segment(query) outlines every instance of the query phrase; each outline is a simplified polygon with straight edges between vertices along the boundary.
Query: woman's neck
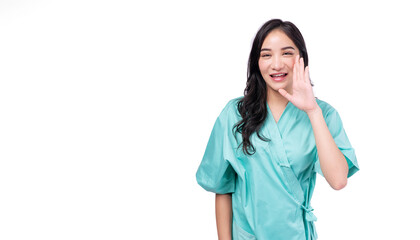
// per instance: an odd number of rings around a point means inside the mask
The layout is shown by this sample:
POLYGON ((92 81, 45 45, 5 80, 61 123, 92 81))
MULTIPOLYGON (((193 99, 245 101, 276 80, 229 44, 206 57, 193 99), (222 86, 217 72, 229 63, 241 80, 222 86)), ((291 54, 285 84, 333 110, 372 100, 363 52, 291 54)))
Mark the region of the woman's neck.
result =
POLYGON ((270 88, 267 92, 267 102, 270 107, 270 108, 274 108, 278 109, 279 108, 283 108, 287 105, 288 101, 285 97, 284 97, 278 92, 271 89, 270 88))
POLYGON ((289 101, 285 98, 279 93, 273 90, 267 92, 267 102, 274 119, 276 123, 278 122, 286 107, 289 101))

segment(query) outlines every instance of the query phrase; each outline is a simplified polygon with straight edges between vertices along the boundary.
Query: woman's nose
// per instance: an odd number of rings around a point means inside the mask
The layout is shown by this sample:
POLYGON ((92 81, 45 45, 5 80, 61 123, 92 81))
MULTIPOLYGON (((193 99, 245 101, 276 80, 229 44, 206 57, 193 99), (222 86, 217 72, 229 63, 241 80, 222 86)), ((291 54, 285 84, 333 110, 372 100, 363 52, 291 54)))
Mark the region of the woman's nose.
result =
POLYGON ((273 57, 272 65, 272 69, 276 70, 280 70, 284 65, 283 59, 281 58, 282 57, 277 56, 273 57))

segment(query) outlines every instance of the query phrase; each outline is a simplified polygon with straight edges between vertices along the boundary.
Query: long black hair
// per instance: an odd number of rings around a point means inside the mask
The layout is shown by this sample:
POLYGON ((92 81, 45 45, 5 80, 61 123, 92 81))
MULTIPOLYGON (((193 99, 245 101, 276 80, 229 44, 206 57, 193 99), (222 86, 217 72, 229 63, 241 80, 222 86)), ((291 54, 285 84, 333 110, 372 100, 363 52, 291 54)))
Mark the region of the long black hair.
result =
POLYGON ((259 67, 259 63, 260 53, 263 42, 269 33, 275 29, 281 30, 283 32, 290 38, 299 50, 299 54, 304 60, 304 66, 308 66, 308 56, 305 43, 302 35, 297 27, 292 23, 288 21, 283 21, 279 19, 272 19, 264 24, 259 30, 256 35, 253 42, 248 62, 247 78, 246 87, 244 91, 244 97, 238 102, 237 107, 242 119, 234 125, 233 129, 234 133, 237 132, 242 134, 242 149, 245 154, 252 155, 256 151, 250 140, 250 136, 255 132, 260 139, 264 141, 270 141, 266 137, 262 136, 259 132, 267 116, 267 109, 266 105, 267 97, 267 89, 266 84, 261 74, 259 67))

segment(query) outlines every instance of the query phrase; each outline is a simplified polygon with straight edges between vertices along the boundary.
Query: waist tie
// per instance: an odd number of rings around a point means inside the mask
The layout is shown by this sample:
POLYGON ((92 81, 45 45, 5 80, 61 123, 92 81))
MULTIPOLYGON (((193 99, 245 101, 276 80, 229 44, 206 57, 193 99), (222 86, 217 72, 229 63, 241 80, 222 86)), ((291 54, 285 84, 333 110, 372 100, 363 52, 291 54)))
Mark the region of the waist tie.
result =
POLYGON ((311 212, 314 210, 311 206, 307 207, 306 207, 302 204, 301 206, 302 208, 305 212, 305 219, 309 225, 311 238, 309 238, 315 240, 318 238, 314 223, 317 219, 317 217, 311 212))

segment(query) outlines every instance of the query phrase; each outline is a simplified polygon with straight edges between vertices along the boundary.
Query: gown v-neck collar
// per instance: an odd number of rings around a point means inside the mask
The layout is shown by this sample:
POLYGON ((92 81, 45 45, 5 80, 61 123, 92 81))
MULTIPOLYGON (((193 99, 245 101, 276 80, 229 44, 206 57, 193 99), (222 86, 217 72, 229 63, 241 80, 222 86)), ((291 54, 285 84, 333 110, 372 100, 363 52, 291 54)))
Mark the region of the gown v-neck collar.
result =
POLYGON ((290 107, 290 105, 293 105, 289 100, 279 119, 276 123, 275 118, 269 106, 267 101, 266 100, 267 113, 272 117, 270 117, 272 121, 273 121, 276 126, 279 126, 280 123, 283 118, 285 118, 284 116, 286 112, 287 112, 290 107))

